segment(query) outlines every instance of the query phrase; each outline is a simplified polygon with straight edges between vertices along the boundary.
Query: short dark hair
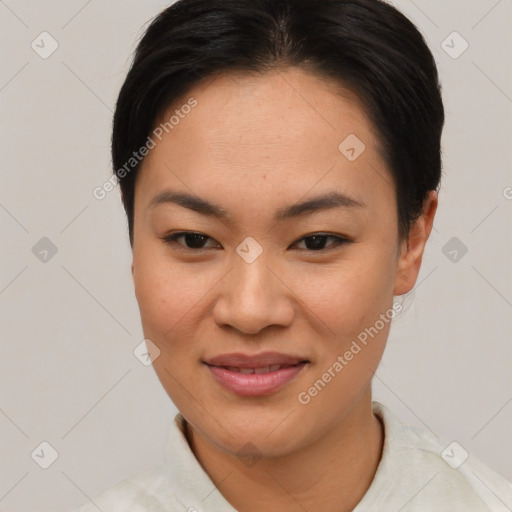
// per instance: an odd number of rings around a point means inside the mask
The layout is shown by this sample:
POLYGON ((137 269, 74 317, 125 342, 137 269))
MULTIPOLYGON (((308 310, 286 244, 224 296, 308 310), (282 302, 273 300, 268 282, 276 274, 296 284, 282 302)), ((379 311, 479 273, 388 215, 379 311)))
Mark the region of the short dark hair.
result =
POLYGON ((127 215, 130 240, 132 247, 135 185, 139 161, 127 173, 126 164, 137 150, 145 144, 158 118, 174 102, 202 79, 222 72, 259 73, 294 65, 322 78, 331 78, 358 95, 378 133, 385 160, 393 176, 397 198, 399 240, 407 239, 412 223, 420 217, 428 191, 438 189, 441 178, 441 138, 444 121, 444 109, 435 61, 423 37, 413 23, 392 6, 380 0, 179 0, 163 11, 151 22, 137 46, 131 67, 119 95, 113 120, 112 147, 113 169, 120 183, 123 204, 127 215), (117 172, 124 166, 125 172, 117 172))

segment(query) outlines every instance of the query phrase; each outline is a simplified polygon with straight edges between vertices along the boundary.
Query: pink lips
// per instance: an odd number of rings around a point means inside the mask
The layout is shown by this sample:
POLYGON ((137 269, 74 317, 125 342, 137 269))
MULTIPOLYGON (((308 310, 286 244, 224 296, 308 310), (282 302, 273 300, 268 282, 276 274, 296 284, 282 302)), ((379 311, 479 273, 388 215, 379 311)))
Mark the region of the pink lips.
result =
POLYGON ((274 352, 266 352, 254 356, 238 353, 226 354, 215 357, 204 362, 219 383, 229 390, 241 396, 261 396, 273 393, 287 385, 309 362, 303 358, 274 352))

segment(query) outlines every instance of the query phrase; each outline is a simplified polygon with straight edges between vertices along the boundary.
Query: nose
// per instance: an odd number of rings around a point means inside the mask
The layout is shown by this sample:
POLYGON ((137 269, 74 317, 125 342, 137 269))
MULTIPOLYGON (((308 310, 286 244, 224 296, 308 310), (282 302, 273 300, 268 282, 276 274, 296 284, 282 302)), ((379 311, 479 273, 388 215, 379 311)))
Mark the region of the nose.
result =
POLYGON ((293 294, 277 268, 261 256, 251 263, 248 263, 241 258, 234 262, 234 267, 220 283, 219 294, 213 309, 213 315, 217 324, 222 327, 229 326, 245 334, 256 334, 270 325, 287 326, 292 323, 295 312, 293 305, 293 294))

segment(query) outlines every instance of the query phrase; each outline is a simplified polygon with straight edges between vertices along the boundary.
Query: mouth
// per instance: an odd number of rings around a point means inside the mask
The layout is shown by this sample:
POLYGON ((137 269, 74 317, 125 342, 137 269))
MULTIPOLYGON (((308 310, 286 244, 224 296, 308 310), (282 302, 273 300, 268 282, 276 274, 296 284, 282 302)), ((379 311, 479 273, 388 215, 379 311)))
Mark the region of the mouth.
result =
POLYGON ((219 368, 224 368, 230 371, 245 374, 263 374, 271 372, 275 372, 282 369, 292 367, 307 362, 305 361, 293 365, 289 364, 275 364, 263 367, 247 367, 225 366, 215 366, 219 368))
POLYGON ((304 368, 310 364, 309 360, 303 358, 284 354, 268 352, 252 356, 241 354, 227 354, 216 357, 203 362, 207 367, 217 382, 230 391, 241 396, 262 396, 274 393, 285 387, 301 373, 304 368))

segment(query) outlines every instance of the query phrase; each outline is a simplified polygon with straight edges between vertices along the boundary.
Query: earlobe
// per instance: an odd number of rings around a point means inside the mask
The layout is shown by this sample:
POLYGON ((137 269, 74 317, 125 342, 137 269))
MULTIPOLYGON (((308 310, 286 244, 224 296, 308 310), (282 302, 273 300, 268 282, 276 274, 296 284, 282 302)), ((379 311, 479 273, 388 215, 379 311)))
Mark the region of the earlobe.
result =
POLYGON ((425 247, 431 232, 434 218, 438 203, 437 191, 431 191, 424 202, 423 213, 412 226, 410 230, 408 240, 403 241, 401 247, 401 253, 397 265, 397 270, 395 280, 394 296, 402 295, 411 291, 415 284, 420 270, 425 247))

